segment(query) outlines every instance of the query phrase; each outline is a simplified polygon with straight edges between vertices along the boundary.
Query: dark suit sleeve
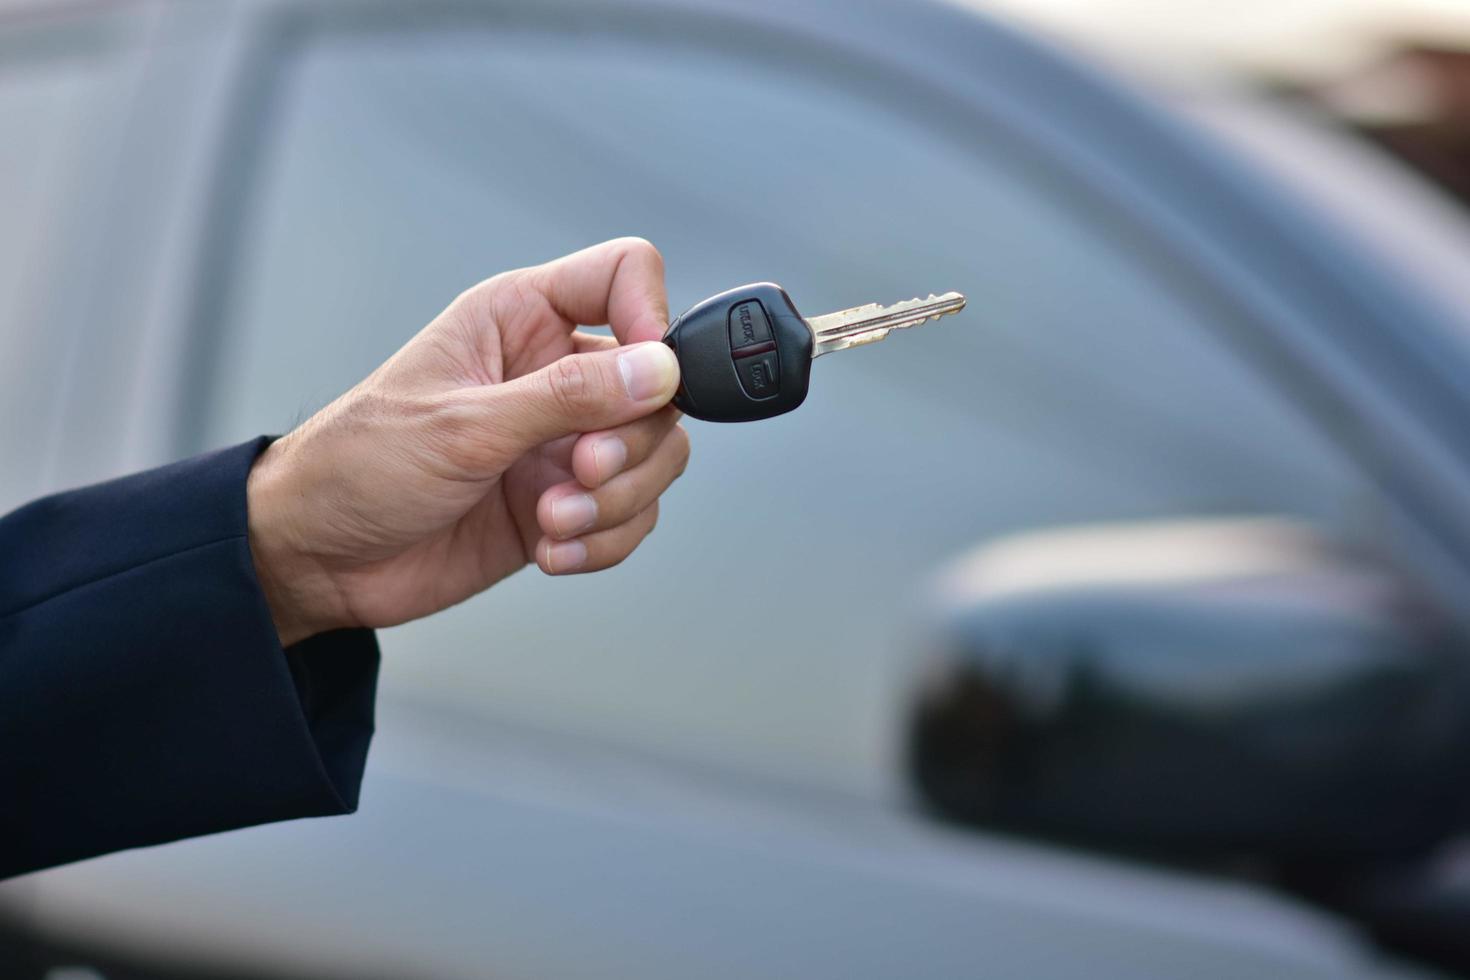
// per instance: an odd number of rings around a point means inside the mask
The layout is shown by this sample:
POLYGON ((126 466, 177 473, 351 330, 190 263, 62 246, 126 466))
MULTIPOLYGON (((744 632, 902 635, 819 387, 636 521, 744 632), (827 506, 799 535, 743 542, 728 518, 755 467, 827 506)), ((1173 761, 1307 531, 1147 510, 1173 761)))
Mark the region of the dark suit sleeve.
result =
POLYGON ((247 537, 245 482, 251 463, 269 440, 260 440, 126 478, 42 499, 0 519, 0 878, 115 850, 290 818, 354 811, 372 727, 378 650, 370 630, 325 633, 283 651, 255 575, 247 537))

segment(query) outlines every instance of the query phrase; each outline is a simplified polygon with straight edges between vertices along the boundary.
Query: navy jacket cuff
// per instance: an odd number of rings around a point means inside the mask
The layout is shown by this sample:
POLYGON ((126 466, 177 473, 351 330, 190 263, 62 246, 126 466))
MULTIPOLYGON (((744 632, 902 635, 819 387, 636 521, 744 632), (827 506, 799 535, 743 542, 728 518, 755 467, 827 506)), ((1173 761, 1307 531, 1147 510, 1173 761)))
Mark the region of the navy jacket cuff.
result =
POLYGON ((355 809, 372 725, 379 652, 371 630, 324 633, 283 651, 255 575, 248 542, 245 485, 250 466, 270 440, 264 438, 159 469, 40 500, 0 520, 0 800, 0 877, 113 851, 288 818, 343 813, 355 809))

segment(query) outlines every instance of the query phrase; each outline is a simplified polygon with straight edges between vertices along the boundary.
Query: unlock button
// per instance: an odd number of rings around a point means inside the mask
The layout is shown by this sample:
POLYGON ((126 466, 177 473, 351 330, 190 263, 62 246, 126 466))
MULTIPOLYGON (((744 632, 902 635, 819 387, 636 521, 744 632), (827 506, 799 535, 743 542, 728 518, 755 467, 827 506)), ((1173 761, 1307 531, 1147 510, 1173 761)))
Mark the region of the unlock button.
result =
POLYGON ((780 379, 778 358, 776 351, 769 351, 758 355, 735 359, 735 364, 742 386, 749 397, 759 399, 776 396, 779 392, 780 379))
POLYGON ((744 348, 762 345, 771 342, 773 338, 770 324, 763 307, 758 300, 750 299, 731 306, 728 316, 728 324, 731 350, 737 352, 744 348))

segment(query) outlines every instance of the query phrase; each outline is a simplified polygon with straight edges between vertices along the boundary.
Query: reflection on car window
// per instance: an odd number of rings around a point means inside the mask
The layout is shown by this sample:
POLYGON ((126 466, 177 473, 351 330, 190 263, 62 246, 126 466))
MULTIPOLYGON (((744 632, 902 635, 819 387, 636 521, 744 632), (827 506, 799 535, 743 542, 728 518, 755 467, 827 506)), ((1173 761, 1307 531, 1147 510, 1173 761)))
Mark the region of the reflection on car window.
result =
POLYGON ((945 558, 993 534, 1037 525, 1160 515, 1283 512, 1342 527, 1372 503, 1362 479, 1284 399, 1220 344, 1216 311, 1189 304, 1118 239, 1078 215, 1004 151, 953 142, 924 106, 876 105, 804 67, 742 61, 702 47, 536 33, 474 32, 326 40, 307 50, 293 71, 254 181, 253 221, 235 263, 207 435, 214 444, 283 429, 361 377, 473 280, 614 236, 644 234, 666 253, 673 309, 744 281, 778 279, 808 313, 956 288, 971 296, 966 314, 815 365, 812 400, 796 414, 756 426, 694 426, 695 459, 645 553, 610 575, 549 583, 528 572, 447 615, 388 634, 389 690, 865 789, 882 784, 896 665, 914 650, 908 611, 927 573, 945 558), (750 613, 731 621, 730 596, 750 613))

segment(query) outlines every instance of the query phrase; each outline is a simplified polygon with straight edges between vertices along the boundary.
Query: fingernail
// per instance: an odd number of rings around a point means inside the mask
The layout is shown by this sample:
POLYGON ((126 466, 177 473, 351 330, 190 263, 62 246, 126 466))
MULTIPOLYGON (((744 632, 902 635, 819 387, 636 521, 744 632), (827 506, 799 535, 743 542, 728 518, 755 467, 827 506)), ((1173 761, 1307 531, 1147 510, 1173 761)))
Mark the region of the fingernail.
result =
POLYGON ((591 449, 594 459, 594 471, 599 482, 607 480, 620 472, 626 463, 628 454, 627 447, 621 438, 614 436, 608 436, 593 440, 591 449))
POLYGON ((588 494, 577 493, 557 498, 551 503, 551 513, 552 523, 559 537, 568 537, 589 529, 597 518, 597 506, 595 500, 588 494))
POLYGON ((674 354, 664 343, 655 341, 634 345, 618 355, 618 364, 629 396, 637 402, 658 397, 671 398, 678 383, 678 364, 674 354))
POLYGON ((587 560, 587 549, 582 541, 568 541, 566 542, 548 543, 545 558, 547 570, 551 575, 576 570, 587 560))

